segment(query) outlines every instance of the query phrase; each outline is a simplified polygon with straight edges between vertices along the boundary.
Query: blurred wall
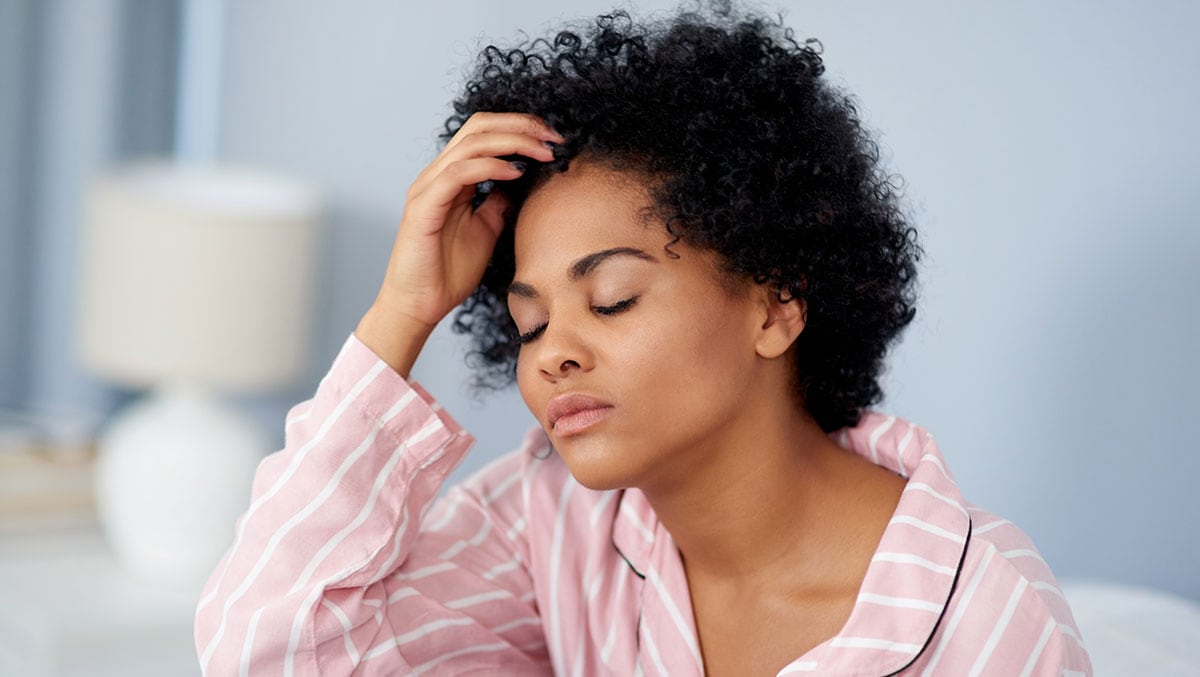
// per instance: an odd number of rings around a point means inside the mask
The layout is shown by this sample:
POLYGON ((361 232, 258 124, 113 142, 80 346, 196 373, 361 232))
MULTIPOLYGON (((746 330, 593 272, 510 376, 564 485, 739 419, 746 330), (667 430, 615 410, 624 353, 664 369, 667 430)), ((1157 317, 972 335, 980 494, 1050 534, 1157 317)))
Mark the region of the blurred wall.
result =
POLYGON ((133 393, 111 388, 84 373, 75 355, 74 314, 79 222, 82 214, 82 193, 90 178, 110 163, 145 154, 165 154, 171 151, 179 7, 176 0, 0 0, 0 407, 28 408, 94 422, 130 398, 133 393))
MULTIPOLYGON (((906 183, 915 221, 926 247, 921 310, 892 359, 882 409, 922 424, 935 434, 968 498, 1019 523, 1033 538, 1060 577, 1098 577, 1157 586, 1200 599, 1200 539, 1196 538, 1200 457, 1192 450, 1200 331, 1195 294, 1200 291, 1200 208, 1195 201, 1199 46, 1192 36, 1200 6, 1182 1, 1142 4, 1106 2, 959 4, 946 2, 854 3, 826 1, 779 3, 790 26, 823 42, 829 75, 854 93, 906 183)), ((613 7, 600 2, 440 3, 416 6, 382 0, 336 3, 261 0, 231 3, 226 25, 219 154, 284 170, 323 185, 331 197, 317 353, 308 392, 377 292, 409 183, 437 152, 435 137, 482 38, 500 41, 613 7)), ((463 343, 441 327, 414 372, 480 441, 452 482, 515 445, 532 420, 515 392, 475 404, 464 389, 463 343)), ((281 430, 283 403, 261 407, 264 422, 281 430)), ((655 1, 637 5, 643 14, 672 5, 655 1)))

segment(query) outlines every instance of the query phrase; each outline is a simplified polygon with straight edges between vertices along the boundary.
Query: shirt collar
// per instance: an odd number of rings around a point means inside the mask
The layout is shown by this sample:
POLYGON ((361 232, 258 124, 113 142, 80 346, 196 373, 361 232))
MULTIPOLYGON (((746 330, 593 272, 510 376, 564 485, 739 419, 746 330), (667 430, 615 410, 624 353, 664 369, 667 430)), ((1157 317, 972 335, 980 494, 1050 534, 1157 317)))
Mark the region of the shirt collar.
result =
MULTIPOLYGON (((938 626, 957 581, 970 532, 970 520, 964 500, 932 436, 926 429, 895 416, 867 410, 858 424, 829 434, 839 445, 907 478, 907 485, 868 568, 855 606, 840 632, 797 659, 793 664, 807 663, 820 674, 891 674, 904 668, 922 652, 938 626)), ((654 635, 656 653, 673 655, 694 654, 697 675, 702 673, 692 610, 684 570, 674 542, 659 521, 642 491, 628 488, 620 493, 612 535, 614 547, 644 582, 641 624, 666 630, 654 635)))

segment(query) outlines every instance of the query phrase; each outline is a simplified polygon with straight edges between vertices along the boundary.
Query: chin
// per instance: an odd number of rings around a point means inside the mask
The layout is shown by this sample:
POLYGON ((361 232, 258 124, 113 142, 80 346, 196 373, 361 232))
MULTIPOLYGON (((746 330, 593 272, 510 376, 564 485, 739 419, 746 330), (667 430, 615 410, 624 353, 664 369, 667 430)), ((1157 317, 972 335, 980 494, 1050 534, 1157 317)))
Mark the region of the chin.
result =
POLYGON ((579 438, 569 438, 553 445, 555 449, 577 482, 588 489, 602 491, 627 488, 636 484, 634 476, 636 472, 632 465, 622 458, 622 454, 608 445, 598 444, 590 444, 591 440, 579 438))

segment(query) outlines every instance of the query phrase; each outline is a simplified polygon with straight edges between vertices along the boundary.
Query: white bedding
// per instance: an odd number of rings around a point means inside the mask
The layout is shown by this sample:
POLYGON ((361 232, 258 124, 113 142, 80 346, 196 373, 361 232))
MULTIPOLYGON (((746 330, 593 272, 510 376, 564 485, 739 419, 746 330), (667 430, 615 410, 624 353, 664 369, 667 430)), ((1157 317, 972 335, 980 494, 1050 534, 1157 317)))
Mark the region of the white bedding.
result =
POLYGON ((1062 580, 1061 584, 1077 621, 1096 674, 1101 677, 1113 676, 1200 677, 1200 604, 1166 592, 1119 584, 1079 580, 1062 580))

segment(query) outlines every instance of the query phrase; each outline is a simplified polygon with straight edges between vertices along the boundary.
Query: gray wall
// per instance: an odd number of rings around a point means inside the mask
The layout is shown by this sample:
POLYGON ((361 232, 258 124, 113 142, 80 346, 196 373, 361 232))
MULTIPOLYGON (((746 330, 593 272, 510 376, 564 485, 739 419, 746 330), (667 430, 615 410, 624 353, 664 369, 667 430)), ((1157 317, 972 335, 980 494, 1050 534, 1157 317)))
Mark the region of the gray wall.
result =
MULTIPOLYGON (((1200 46, 1191 35, 1200 21, 1200 6, 1182 1, 1140 5, 1110 2, 1010 3, 850 3, 829 1, 781 4, 800 35, 821 38, 830 75, 856 94, 906 184, 927 251, 921 312, 892 359, 883 409, 919 422, 934 433, 969 498, 1017 522, 1030 533, 1060 577, 1095 577, 1159 586, 1200 600, 1200 541, 1197 537, 1199 455, 1193 450, 1200 327, 1195 296, 1200 290, 1200 207, 1196 202, 1200 46)), ((560 18, 593 14, 612 5, 548 1, 435 3, 422 9, 385 0, 338 3, 258 0, 232 3, 227 19, 219 149, 223 158, 266 165, 319 183, 331 197, 318 344, 306 396, 376 294, 409 182, 436 153, 434 138, 481 35, 500 41, 524 28, 534 35, 560 18)), ((478 405, 465 396, 461 342, 440 329, 415 373, 481 441, 452 482, 514 445, 532 419, 515 393, 478 405)), ((278 430, 287 402, 258 403, 261 417, 278 430)), ((639 4, 642 12, 671 5, 639 4)))

